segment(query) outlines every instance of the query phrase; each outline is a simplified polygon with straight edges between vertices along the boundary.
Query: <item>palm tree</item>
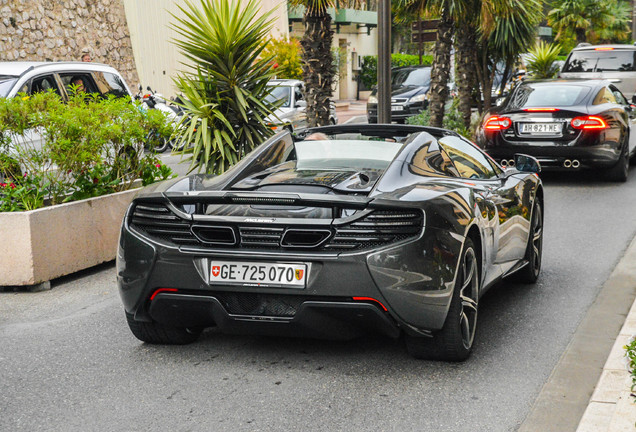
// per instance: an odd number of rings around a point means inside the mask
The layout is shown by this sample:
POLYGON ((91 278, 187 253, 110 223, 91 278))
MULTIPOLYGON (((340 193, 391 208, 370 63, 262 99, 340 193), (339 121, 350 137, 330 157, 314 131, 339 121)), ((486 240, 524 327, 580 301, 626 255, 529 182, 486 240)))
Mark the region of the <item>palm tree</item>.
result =
MULTIPOLYGON (((622 7, 623 1, 615 0, 552 0, 552 9, 548 14, 548 22, 557 32, 555 40, 559 41, 567 37, 569 33, 573 32, 576 38, 577 43, 586 42, 591 33, 611 28, 618 22, 619 34, 629 29, 623 25, 629 20, 629 6, 622 7)), ((610 38, 608 32, 603 39, 608 40, 614 39, 616 35, 614 32, 610 38)))
MULTIPOLYGON (((305 7, 303 22, 305 29, 304 35, 301 41, 303 78, 305 82, 305 96, 307 103, 306 111, 308 124, 311 127, 329 124, 330 106, 330 100, 336 72, 333 55, 331 50, 333 35, 331 25, 332 19, 327 10, 343 4, 337 0, 290 0, 291 5, 305 7)), ((350 5, 354 6, 358 4, 357 0, 353 0, 350 5)))

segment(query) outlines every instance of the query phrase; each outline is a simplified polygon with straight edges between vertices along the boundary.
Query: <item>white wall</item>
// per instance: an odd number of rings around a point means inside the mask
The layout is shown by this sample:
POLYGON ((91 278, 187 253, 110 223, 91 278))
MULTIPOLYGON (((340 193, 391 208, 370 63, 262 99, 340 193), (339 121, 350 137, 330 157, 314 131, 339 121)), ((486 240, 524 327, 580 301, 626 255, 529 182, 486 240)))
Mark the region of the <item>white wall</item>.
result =
MULTIPOLYGON (((355 25, 340 26, 340 32, 336 33, 334 25, 332 45, 334 49, 340 46, 342 40, 346 45, 346 78, 337 84, 332 95, 334 100, 351 99, 356 99, 357 84, 355 78, 353 61, 354 57, 352 53, 356 53, 356 56, 360 58, 367 55, 377 55, 377 28, 372 28, 368 36, 366 27, 359 28, 355 25)), ((304 30, 302 23, 294 22, 290 36, 298 38, 302 38, 304 30)))
MULTIPOLYGON (((179 71, 186 68, 180 63, 186 61, 171 40, 178 35, 169 26, 176 21, 171 14, 180 14, 178 5, 185 6, 185 2, 181 0, 123 0, 139 79, 143 87, 149 86, 168 97, 177 93, 172 80, 179 71)), ((272 36, 276 37, 287 36, 288 32, 288 23, 286 2, 279 0, 261 0, 261 8, 263 12, 278 8, 272 15, 275 20, 272 36)), ((128 83, 135 88, 138 83, 128 83)), ((197 4, 197 0, 192 3, 197 4)))

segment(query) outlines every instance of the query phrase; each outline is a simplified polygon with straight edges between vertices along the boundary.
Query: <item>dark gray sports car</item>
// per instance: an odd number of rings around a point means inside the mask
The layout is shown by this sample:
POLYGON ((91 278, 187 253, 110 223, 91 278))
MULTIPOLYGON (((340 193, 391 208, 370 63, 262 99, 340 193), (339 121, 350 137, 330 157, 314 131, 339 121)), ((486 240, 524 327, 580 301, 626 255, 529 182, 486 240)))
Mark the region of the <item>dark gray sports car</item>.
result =
POLYGON ((541 266, 543 223, 543 190, 536 159, 517 154, 516 168, 504 170, 474 145, 453 132, 429 127, 392 125, 345 125, 310 129, 303 136, 281 132, 261 145, 225 174, 217 176, 194 175, 148 187, 132 203, 123 222, 117 260, 117 279, 130 329, 138 339, 151 343, 183 344, 196 340, 203 328, 215 326, 222 332, 329 338, 352 338, 369 331, 396 338, 404 334, 408 351, 416 357, 460 361, 469 357, 475 334, 480 296, 495 282, 511 274, 528 283, 536 282, 541 266))

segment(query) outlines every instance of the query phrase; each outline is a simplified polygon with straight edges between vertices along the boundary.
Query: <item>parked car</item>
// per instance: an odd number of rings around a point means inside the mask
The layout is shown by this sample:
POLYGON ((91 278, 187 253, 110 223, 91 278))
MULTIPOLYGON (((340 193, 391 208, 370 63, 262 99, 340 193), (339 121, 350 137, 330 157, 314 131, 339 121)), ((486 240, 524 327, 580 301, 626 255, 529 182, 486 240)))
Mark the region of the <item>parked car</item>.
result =
MULTIPOLYGON (((112 67, 98 63, 84 62, 0 62, 0 97, 13 97, 20 93, 30 95, 37 92, 52 91, 59 95, 63 100, 68 100, 74 85, 87 93, 96 93, 104 96, 113 95, 117 97, 132 97, 130 90, 122 76, 112 67)), ((35 149, 42 148, 42 138, 38 130, 30 130, 18 141, 27 144, 35 149)))
POLYGON ((452 131, 424 126, 351 124, 310 129, 295 136, 284 131, 267 140, 226 173, 218 176, 193 175, 144 189, 134 200, 124 218, 117 257, 117 280, 129 327, 137 338, 148 343, 179 344, 194 342, 205 327, 215 326, 221 332, 347 339, 372 331, 395 338, 404 333, 408 351, 416 357, 461 361, 467 358, 473 346, 480 298, 499 279, 515 273, 528 284, 537 281, 541 266, 543 226, 543 186, 537 175, 539 163, 529 156, 517 155, 517 166, 525 171, 504 170, 473 144, 452 131))
POLYGON ((608 79, 625 95, 631 100, 636 91, 636 45, 591 45, 583 42, 571 51, 562 68, 559 77, 569 79, 608 79))
MULTIPOLYGON (((431 83, 431 72, 432 68, 427 66, 410 66, 391 69, 391 120, 400 123, 404 123, 405 119, 418 114, 427 108, 428 104, 428 93, 431 83)), ((378 119, 377 105, 378 107, 377 89, 374 89, 368 99, 367 104, 367 115, 369 123, 377 123, 378 119)))
MULTIPOLYGON (((267 97, 268 102, 275 102, 280 101, 281 105, 267 120, 272 126, 273 130, 284 129, 294 132, 299 129, 306 128, 308 124, 305 110, 307 105, 304 95, 304 84, 302 81, 293 79, 278 79, 272 80, 267 85, 271 87, 271 92, 267 97)), ((330 102, 330 115, 329 122, 333 125, 337 124, 337 116, 334 102, 330 102)))
POLYGON ((132 97, 131 92, 122 76, 112 67, 98 63, 84 62, 0 62, 0 97, 13 97, 20 92, 28 95, 36 92, 52 90, 64 99, 68 99, 73 81, 77 83, 81 82, 84 87, 84 91, 88 93, 96 93, 106 96, 111 94, 120 97, 132 97))
POLYGON ((536 157, 544 168, 573 170, 585 168, 606 168, 611 179, 618 181, 626 181, 629 165, 629 159, 636 149, 636 129, 631 133, 636 120, 636 112, 615 85, 607 80, 558 80, 526 81, 516 87, 508 98, 498 107, 486 114, 477 136, 477 144, 503 166, 512 165, 514 153, 524 153, 536 157))

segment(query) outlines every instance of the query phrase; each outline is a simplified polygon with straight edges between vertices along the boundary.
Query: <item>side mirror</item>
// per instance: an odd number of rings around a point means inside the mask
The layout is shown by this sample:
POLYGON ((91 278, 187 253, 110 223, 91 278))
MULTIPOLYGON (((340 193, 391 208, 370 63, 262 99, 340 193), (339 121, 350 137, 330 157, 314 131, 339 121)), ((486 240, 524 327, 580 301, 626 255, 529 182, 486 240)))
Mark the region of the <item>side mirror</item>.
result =
POLYGON ((138 84, 138 88, 139 92, 142 92, 143 89, 141 84, 138 84))
POLYGON ((632 96, 631 100, 632 104, 636 104, 636 93, 633 95, 632 96))
POLYGON ((519 171, 524 172, 536 173, 537 174, 541 172, 541 167, 539 161, 533 157, 528 155, 522 154, 515 154, 514 157, 515 164, 515 168, 519 171))
POLYGON ((307 106, 307 102, 304 100, 299 100, 295 102, 295 107, 301 108, 305 108, 307 106))

